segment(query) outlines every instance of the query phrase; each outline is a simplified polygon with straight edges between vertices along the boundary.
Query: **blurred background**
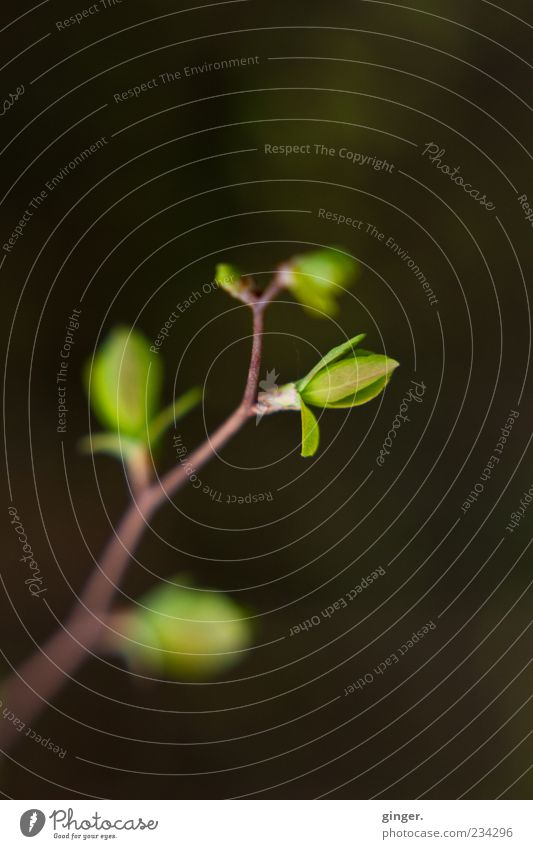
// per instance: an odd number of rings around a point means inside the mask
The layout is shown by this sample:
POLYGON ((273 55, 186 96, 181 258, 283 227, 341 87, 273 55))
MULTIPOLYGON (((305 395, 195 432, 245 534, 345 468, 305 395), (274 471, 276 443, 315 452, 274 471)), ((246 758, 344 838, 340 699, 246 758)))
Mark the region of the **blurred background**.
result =
MULTIPOLYGON (((533 196, 531 158, 531 11, 528 4, 420 0, 416 9, 382 2, 217 3, 190 11, 165 2, 116 4, 61 30, 55 24, 84 8, 53 0, 31 11, 27 2, 2 8, 3 92, 26 91, 2 118, 2 245, 6 242, 31 201, 80 152, 104 136, 106 143, 49 192, 11 251, 2 251, 5 447, 8 472, 0 629, 5 672, 21 663, 64 620, 129 499, 122 469, 113 458, 82 456, 76 444, 95 424, 81 380, 85 361, 116 323, 137 327, 153 343, 172 311, 190 300, 157 355, 165 363, 165 402, 194 385, 205 387, 204 404, 179 424, 182 441, 190 452, 239 402, 246 375, 251 333, 248 312, 219 291, 205 292, 218 262, 232 262, 264 284, 283 260, 320 246, 339 246, 358 260, 362 271, 335 319, 313 320, 289 297, 273 305, 267 316, 263 373, 274 368, 281 384, 303 376, 327 350, 357 332, 367 332, 366 346, 401 361, 385 396, 357 410, 323 412, 321 450, 313 462, 299 458, 299 416, 285 415, 250 424, 199 476, 222 500, 187 487, 153 519, 118 595, 115 610, 126 609, 163 581, 185 573, 197 588, 228 594, 251 620, 255 644, 234 667, 200 683, 132 676, 122 658, 104 654, 90 658, 37 723, 37 731, 68 751, 61 759, 25 737, 1 769, 2 793, 17 798, 110 797, 114 798, 337 797, 527 798, 531 792, 530 695, 531 599, 528 513, 511 535, 505 528, 533 481, 530 463, 530 317, 531 227, 517 197, 533 196), (20 552, 6 513, 11 502, 17 508, 47 584, 47 607, 30 596, 21 577, 20 552), (74 308, 82 311, 69 364, 67 433, 57 434, 56 378, 66 326, 74 308), (383 468, 375 461, 413 379, 426 385, 423 403, 412 406, 383 468), (520 412, 499 462, 471 509, 461 509, 493 453, 511 409, 520 412), (332 605, 380 566, 386 574, 317 626, 290 637, 291 629, 332 605), (430 620, 438 626, 370 684, 345 696, 346 687, 374 670, 430 620), (430 142, 495 208, 484 208, 423 153, 430 142), (390 237, 421 269, 439 303, 431 303, 408 262, 386 245, 390 237), (187 75, 184 69, 236 58, 254 59, 240 66, 187 75), (264 145, 310 145, 310 154, 266 154, 264 145), (340 156, 342 148, 393 166, 379 169, 340 156), (363 222, 359 229, 319 217, 321 208, 363 222), (115 96, 155 78, 159 84, 124 100, 115 96), (238 504, 223 497, 271 494, 269 501, 238 504), (314 144, 335 152, 317 156, 314 144), (182 75, 164 84, 160 74, 182 75)), ((161 472, 177 462, 170 430, 156 459, 161 472)))

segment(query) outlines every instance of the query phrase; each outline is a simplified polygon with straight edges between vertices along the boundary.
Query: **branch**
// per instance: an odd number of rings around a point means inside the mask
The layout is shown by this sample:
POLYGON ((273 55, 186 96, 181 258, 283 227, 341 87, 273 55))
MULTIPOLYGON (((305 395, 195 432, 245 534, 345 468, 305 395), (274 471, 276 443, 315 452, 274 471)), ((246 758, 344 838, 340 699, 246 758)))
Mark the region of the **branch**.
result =
MULTIPOLYGON (((59 693, 67 679, 73 676, 88 654, 92 653, 99 643, 111 605, 132 555, 136 549, 150 520, 167 499, 177 493, 189 480, 182 464, 169 471, 157 484, 137 482, 135 497, 113 534, 66 623, 15 672, 3 686, 3 701, 6 708, 27 724, 31 724, 59 693)), ((267 306, 285 288, 283 267, 263 294, 253 296, 249 304, 253 314, 253 342, 247 381, 241 403, 233 413, 191 456, 189 462, 197 470, 201 469, 243 426, 254 413, 261 361, 264 312, 267 306)), ((6 753, 20 736, 13 723, 5 720, 0 725, 0 751, 6 753)))

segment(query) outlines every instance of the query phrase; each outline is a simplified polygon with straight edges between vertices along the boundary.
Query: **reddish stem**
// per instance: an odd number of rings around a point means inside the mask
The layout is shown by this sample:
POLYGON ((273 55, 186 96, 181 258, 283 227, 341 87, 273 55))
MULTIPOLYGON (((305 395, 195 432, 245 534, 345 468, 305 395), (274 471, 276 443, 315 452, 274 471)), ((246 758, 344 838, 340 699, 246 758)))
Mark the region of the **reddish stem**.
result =
MULTIPOLYGON (((89 579, 75 607, 64 625, 18 669, 4 685, 2 694, 4 707, 28 725, 32 723, 59 693, 65 683, 98 645, 114 598, 132 555, 136 549, 151 518, 164 503, 188 482, 188 474, 181 463, 165 475, 158 483, 146 485, 131 503, 106 547, 99 563, 89 579)), ((253 340, 249 370, 243 398, 238 408, 190 457, 188 464, 198 471, 238 432, 254 412, 262 353, 263 316, 268 303, 276 297, 284 286, 279 274, 261 297, 256 297, 250 305, 253 312, 253 340)), ((0 751, 7 752, 20 736, 13 723, 5 720, 0 723, 0 751)))

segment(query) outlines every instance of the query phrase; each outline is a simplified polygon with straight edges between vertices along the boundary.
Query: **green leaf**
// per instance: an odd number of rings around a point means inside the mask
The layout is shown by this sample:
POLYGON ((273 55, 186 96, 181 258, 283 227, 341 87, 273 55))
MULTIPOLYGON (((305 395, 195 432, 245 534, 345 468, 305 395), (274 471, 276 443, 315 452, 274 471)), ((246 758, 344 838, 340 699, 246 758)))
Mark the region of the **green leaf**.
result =
POLYGON ((334 403, 328 403, 327 407, 331 409, 344 409, 362 405, 368 403, 380 394, 385 388, 389 382, 392 375, 390 375, 374 382, 365 388, 334 403))
POLYGON ((90 402, 96 415, 104 426, 123 435, 145 439, 147 435, 147 422, 151 420, 159 404, 162 382, 162 365, 157 355, 151 356, 149 343, 141 332, 124 327, 118 327, 111 331, 97 352, 92 363, 88 363, 86 372, 90 402))
POLYGON ((394 360, 390 359, 385 356, 365 351, 359 351, 357 356, 327 366, 317 373, 305 387, 301 394, 305 402, 313 406, 330 407, 337 405, 344 407, 364 403, 372 398, 383 388, 383 384, 375 394, 370 393, 360 394, 377 382, 381 382, 384 378, 388 378, 399 364, 394 360), (365 399, 358 402, 358 396, 365 399))
POLYGON ((301 452, 301 457, 310 457, 314 455, 318 449, 320 439, 319 424, 311 410, 301 400, 302 445, 301 452))
POLYGON ((149 426, 149 439, 151 443, 156 443, 165 432, 170 427, 177 421, 186 416, 202 399, 202 391, 199 387, 195 387, 187 392, 173 403, 159 413, 152 421, 149 426))
POLYGON ((232 287, 242 279, 241 271, 236 266, 225 263, 220 263, 216 266, 215 273, 215 282, 222 288, 232 287))
POLYGON ((354 349, 362 341, 366 338, 366 334, 364 333, 356 336, 344 343, 330 350, 304 378, 296 383, 297 390, 301 392, 314 376, 325 366, 332 363, 340 358, 345 353, 354 349))
POLYGON ((220 264, 216 266, 215 276, 215 280, 219 287, 232 297, 247 303, 251 296, 251 291, 252 281, 248 278, 243 278, 241 271, 237 267, 227 264, 220 264))
POLYGON ((290 263, 288 287, 310 315, 318 318, 338 314, 337 300, 343 293, 343 289, 351 284, 357 278, 359 271, 358 263, 344 252, 339 249, 329 248, 295 257, 290 263))
POLYGON ((182 585, 190 582, 180 575, 173 577, 172 583, 162 583, 142 598, 138 606, 124 616, 126 642, 123 637, 118 645, 134 668, 151 671, 174 679, 199 680, 213 678, 243 659, 252 642, 252 627, 246 611, 226 594, 182 585))
POLYGON ((107 454, 127 463, 131 461, 139 451, 144 448, 144 444, 138 440, 111 433, 98 433, 83 438, 78 444, 80 450, 86 454, 107 454))

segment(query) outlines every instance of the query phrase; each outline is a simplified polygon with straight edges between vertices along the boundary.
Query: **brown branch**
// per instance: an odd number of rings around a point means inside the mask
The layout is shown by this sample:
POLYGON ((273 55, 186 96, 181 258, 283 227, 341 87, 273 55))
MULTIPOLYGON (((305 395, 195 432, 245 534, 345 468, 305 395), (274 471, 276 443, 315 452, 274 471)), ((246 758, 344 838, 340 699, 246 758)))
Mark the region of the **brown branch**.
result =
MULTIPOLYGON (((31 724, 58 694, 68 679, 98 645, 111 606, 130 559, 137 547, 150 520, 167 499, 177 493, 189 480, 183 465, 179 464, 156 483, 147 483, 136 495, 103 552, 101 559, 88 581, 74 609, 64 625, 15 672, 2 688, 4 707, 27 724, 31 724)), ((285 286, 282 268, 278 274, 263 294, 255 296, 250 304, 253 314, 253 337, 250 364, 243 398, 237 409, 190 457, 188 465, 199 471, 237 433, 254 413, 261 361, 264 310, 285 286)), ((5 720, 0 723, 0 751, 6 753, 20 736, 12 722, 5 720)))

